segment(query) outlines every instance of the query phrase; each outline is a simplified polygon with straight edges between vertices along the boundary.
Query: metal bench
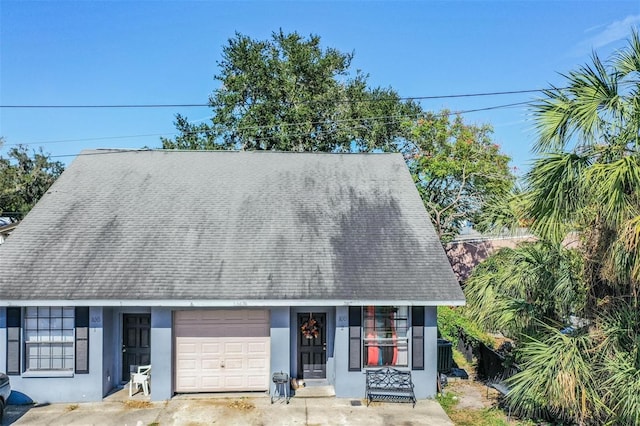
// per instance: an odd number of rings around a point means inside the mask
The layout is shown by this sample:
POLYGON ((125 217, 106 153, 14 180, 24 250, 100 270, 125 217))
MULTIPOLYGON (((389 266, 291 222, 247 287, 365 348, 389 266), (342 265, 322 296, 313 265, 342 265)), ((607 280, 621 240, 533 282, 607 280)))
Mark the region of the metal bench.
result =
POLYGON ((383 369, 371 370, 366 370, 366 389, 367 407, 373 401, 404 402, 411 402, 415 408, 416 399, 414 392, 414 386, 411 379, 411 372, 398 370, 393 368, 381 368, 383 369))

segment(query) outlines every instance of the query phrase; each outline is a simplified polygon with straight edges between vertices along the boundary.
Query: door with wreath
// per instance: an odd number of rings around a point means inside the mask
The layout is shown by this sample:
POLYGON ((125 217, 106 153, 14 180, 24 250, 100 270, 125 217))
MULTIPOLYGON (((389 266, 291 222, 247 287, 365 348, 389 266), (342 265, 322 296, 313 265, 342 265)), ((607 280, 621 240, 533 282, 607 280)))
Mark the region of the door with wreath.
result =
POLYGON ((298 318, 298 378, 311 379, 326 379, 326 313, 299 313, 298 318))

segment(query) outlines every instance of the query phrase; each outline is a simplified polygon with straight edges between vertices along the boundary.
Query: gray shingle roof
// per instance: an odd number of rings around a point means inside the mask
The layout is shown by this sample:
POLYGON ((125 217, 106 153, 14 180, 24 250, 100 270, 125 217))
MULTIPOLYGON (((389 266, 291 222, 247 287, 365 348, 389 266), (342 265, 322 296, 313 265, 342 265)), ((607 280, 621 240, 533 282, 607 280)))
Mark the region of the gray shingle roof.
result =
POLYGON ((333 301, 381 300, 460 304, 465 300, 403 160, 400 154, 337 154, 253 152, 111 151, 85 151, 74 161, 0 249, 0 301, 56 300, 79 301, 132 301, 254 301, 258 300, 333 301))

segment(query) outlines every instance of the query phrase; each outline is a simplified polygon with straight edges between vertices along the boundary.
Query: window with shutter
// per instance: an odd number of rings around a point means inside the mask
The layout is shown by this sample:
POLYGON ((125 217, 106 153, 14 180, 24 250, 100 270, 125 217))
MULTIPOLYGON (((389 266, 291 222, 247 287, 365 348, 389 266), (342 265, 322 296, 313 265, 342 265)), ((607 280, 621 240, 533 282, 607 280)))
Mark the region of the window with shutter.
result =
POLYGON ((363 361, 365 366, 408 366, 408 339, 407 335, 408 325, 408 307, 384 306, 365 306, 363 316, 363 334, 363 361))
POLYGON ((73 307, 28 307, 25 309, 24 328, 25 354, 25 371, 74 371, 74 317, 75 311, 73 307))

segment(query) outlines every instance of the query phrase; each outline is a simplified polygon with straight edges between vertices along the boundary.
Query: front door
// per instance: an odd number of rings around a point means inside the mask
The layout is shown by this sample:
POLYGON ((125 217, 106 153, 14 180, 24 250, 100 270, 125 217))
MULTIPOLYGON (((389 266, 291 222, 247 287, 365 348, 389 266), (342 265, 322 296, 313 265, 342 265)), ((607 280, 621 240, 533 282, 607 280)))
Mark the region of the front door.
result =
POLYGON ((146 365, 150 364, 150 314, 124 314, 123 318, 122 375, 122 381, 129 381, 131 372, 135 370, 139 365, 146 365))
POLYGON ((308 379, 322 379, 326 378, 326 313, 307 313, 305 314, 298 314, 298 377, 308 379))

